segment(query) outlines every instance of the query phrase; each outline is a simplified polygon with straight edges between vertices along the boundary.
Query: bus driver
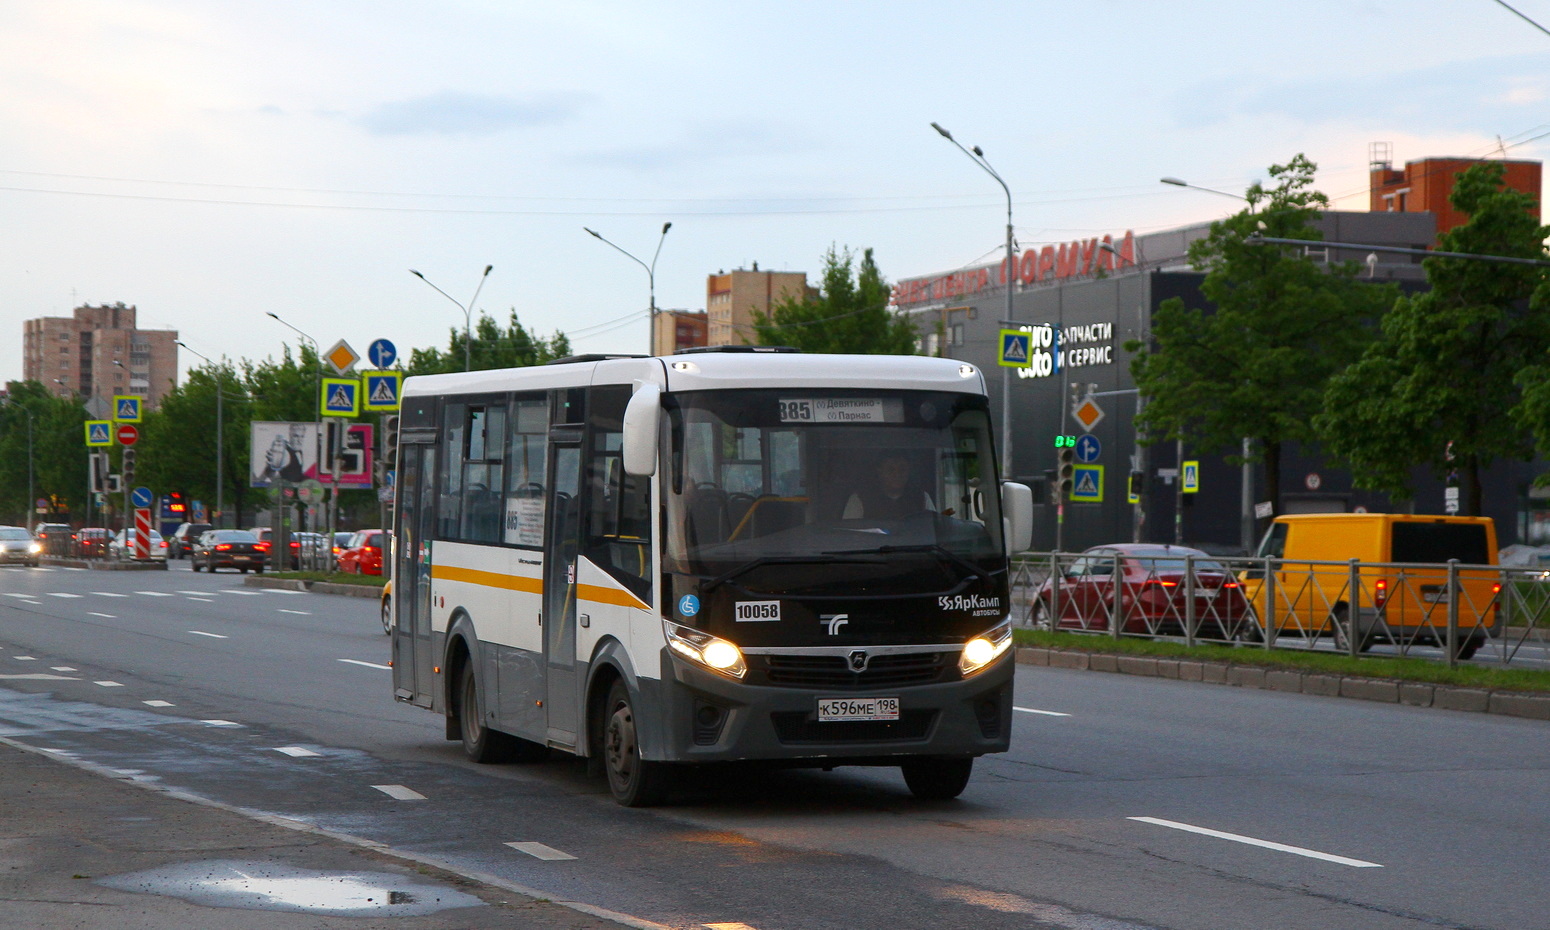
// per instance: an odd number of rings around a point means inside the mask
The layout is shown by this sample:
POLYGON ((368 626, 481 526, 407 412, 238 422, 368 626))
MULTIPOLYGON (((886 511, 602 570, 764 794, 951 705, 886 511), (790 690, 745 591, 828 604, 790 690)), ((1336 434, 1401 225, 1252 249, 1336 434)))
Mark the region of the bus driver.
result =
POLYGON ((900 518, 935 509, 931 496, 912 480, 912 466, 907 456, 897 453, 887 453, 879 459, 876 468, 877 481, 851 495, 842 514, 843 519, 883 519, 900 518))

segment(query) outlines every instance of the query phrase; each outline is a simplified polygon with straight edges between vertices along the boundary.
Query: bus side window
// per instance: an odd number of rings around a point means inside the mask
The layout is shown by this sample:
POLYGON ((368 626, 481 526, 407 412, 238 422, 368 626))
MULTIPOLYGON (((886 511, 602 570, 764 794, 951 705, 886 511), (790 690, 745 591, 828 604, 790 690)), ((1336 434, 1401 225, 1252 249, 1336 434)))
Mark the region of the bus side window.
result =
POLYGON ((625 475, 622 465, 622 417, 631 392, 628 386, 594 387, 589 401, 591 429, 585 493, 589 498, 586 506, 585 553, 589 559, 638 596, 650 600, 652 526, 650 496, 651 478, 625 475))
POLYGON ((501 541, 502 512, 501 489, 503 484, 502 465, 505 442, 506 408, 503 404, 469 408, 462 494, 462 539, 479 543, 497 543, 501 541))
POLYGON ((511 402, 505 460, 505 498, 503 543, 533 548, 543 547, 546 498, 546 465, 549 407, 546 395, 519 395, 511 402))
POLYGON ((443 418, 444 430, 440 451, 439 471, 441 482, 437 512, 437 538, 457 540, 460 534, 462 503, 463 468, 467 407, 462 403, 450 403, 445 406, 443 418))

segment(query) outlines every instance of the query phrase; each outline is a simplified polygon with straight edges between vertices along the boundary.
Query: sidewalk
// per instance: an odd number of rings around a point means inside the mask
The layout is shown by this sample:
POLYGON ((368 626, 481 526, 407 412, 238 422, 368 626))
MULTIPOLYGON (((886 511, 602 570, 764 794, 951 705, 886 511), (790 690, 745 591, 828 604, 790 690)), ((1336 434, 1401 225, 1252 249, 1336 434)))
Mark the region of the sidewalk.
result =
POLYGON ((390 927, 408 930, 449 930, 476 927, 500 930, 607 930, 648 924, 584 912, 583 908, 542 901, 490 876, 463 877, 357 839, 331 835, 304 824, 261 819, 85 767, 0 739, 0 930, 321 930, 390 927))

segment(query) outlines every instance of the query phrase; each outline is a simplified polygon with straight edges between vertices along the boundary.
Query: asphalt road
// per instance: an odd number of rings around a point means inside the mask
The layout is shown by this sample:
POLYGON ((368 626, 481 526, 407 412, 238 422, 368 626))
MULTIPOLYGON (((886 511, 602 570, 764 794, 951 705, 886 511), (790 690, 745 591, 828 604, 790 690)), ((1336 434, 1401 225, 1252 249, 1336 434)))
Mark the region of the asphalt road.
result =
POLYGON ((582 762, 560 759, 539 765, 474 766, 443 738, 440 718, 392 702, 386 645, 372 600, 249 589, 238 574, 197 575, 177 563, 167 573, 0 569, 0 734, 235 804, 306 820, 670 927, 739 926, 762 930, 1053 927, 1081 930, 1543 928, 1550 924, 1545 862, 1550 826, 1550 723, 1047 667, 1020 669, 1013 750, 982 761, 959 802, 914 802, 895 769, 840 769, 830 773, 715 769, 696 774, 673 806, 645 811, 619 809, 582 762))

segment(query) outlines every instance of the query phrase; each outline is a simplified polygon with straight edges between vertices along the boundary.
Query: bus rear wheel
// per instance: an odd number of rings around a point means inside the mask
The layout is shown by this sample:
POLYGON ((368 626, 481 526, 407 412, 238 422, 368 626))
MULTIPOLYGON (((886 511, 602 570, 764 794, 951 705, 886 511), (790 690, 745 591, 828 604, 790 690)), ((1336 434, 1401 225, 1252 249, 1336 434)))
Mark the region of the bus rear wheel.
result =
POLYGON ((460 683, 458 713, 463 748, 466 756, 474 762, 485 764, 509 761, 515 756, 514 739, 508 735, 485 726, 479 699, 476 677, 471 662, 463 666, 460 683))
POLYGON ((900 764, 905 782, 914 796, 920 800, 950 800, 959 796, 966 787, 972 774, 973 757, 951 757, 918 759, 900 764))
POLYGON ((661 802, 666 793, 667 769, 664 763, 648 761, 640 757, 635 712, 628 689, 623 680, 616 680, 611 686, 603 715, 602 741, 604 762, 611 792, 618 803, 628 807, 653 806, 661 802))

